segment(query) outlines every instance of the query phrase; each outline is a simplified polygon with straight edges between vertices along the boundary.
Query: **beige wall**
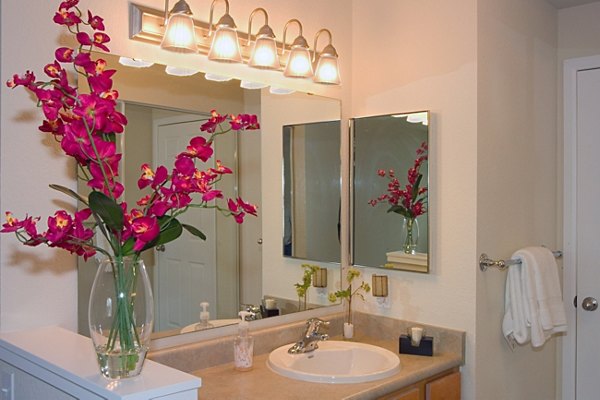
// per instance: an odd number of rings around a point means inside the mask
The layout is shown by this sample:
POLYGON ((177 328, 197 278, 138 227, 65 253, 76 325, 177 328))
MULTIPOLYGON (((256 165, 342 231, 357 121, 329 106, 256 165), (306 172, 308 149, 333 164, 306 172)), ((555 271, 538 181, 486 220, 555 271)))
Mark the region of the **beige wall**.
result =
MULTIPOLYGON (((557 12, 543 0, 522 1, 518 0, 478 0, 478 63, 477 234, 477 254, 484 252, 495 258, 507 258, 520 247, 543 244, 554 249, 557 243, 556 198, 557 189, 556 80, 557 12)), ((504 311, 504 292, 506 272, 491 270, 486 272, 477 271, 476 358, 477 369, 475 398, 488 400, 515 399, 555 399, 556 339, 551 340, 539 351, 533 351, 530 346, 519 347, 512 353, 501 334, 501 322, 504 311)))
POLYGON ((558 47, 559 61, 570 58, 589 56, 600 54, 600 42, 598 39, 600 36, 600 23, 598 23, 600 16, 600 2, 597 1, 590 4, 564 9, 558 10, 558 47))
MULTIPOLYGON (((74 166, 63 157, 52 138, 42 135, 37 129, 42 117, 31 97, 23 90, 9 91, 2 82, 1 96, 0 157, 1 185, 0 205, 3 211, 8 210, 19 216, 30 215, 52 215, 56 209, 69 206, 72 202, 48 188, 49 182, 75 188, 74 166)), ((42 248, 30 249, 21 245, 11 235, 0 235, 0 328, 4 331, 53 324, 76 330, 76 281, 75 258, 65 252, 42 248)), ((55 10, 55 3, 38 0, 29 5, 36 11, 24 19, 15 17, 23 12, 19 1, 3 1, 1 5, 1 69, 3 83, 15 73, 31 69, 39 76, 44 65, 53 59, 54 50, 59 40, 58 32, 49 21, 55 10)))
MULTIPOLYGON (((353 5, 353 37, 352 116, 362 116, 425 110, 431 110, 430 139, 430 163, 431 273, 427 275, 396 271, 385 272, 390 276, 391 307, 387 309, 378 308, 374 300, 367 303, 357 302, 357 307, 379 314, 467 331, 466 365, 463 369, 464 399, 474 399, 475 359, 475 251, 476 235, 477 103, 477 20, 475 0, 462 0, 453 2, 426 0, 420 2, 375 0, 370 1, 354 0, 353 5)), ((370 274, 382 272, 368 267, 365 272, 370 283, 370 274)))

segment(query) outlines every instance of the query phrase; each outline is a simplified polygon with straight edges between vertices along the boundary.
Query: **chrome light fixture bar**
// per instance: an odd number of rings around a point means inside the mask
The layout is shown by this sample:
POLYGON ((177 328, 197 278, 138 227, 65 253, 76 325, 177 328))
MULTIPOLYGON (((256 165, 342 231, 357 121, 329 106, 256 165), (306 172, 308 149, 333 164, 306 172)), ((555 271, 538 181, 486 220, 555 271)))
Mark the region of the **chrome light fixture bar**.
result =
MULTIPOLYGON (((284 72, 284 76, 298 78, 310 78, 314 76, 313 80, 318 83, 339 85, 339 71, 332 73, 332 64, 337 68, 338 55, 331 43, 331 34, 326 28, 318 32, 315 38, 315 45, 320 34, 327 31, 329 38, 329 43, 318 55, 309 49, 308 43, 302 35, 302 26, 299 20, 289 20, 284 29, 283 41, 278 43, 271 28, 268 24, 268 15, 264 9, 258 8, 253 11, 249 19, 248 33, 236 31, 234 22, 229 13, 229 0, 214 0, 211 6, 210 22, 200 21, 192 18, 191 11, 185 0, 179 0, 168 14, 168 20, 165 20, 165 12, 141 5, 129 3, 130 13, 129 35, 130 39, 158 45, 162 44, 168 24, 174 16, 184 16, 193 21, 193 34, 196 44, 196 50, 192 51, 185 47, 184 49, 165 46, 163 48, 174 51, 196 53, 208 56, 212 60, 224 62, 246 62, 250 67, 268 70, 278 70, 284 72), (231 39, 235 33, 240 41, 228 40, 235 50, 239 47, 240 60, 233 51, 233 56, 219 58, 211 49, 219 31, 229 32, 231 39), (214 5, 219 1, 226 1, 225 13, 213 28, 212 17, 214 5), (285 40, 287 28, 290 23, 298 23, 299 33, 292 44, 286 44, 285 40), (265 23, 254 36, 251 32, 252 18, 259 12, 264 14, 265 23), (273 43, 275 48, 274 60, 272 55, 273 43), (277 53, 277 48, 281 48, 281 54, 277 53), (301 54, 300 58, 296 61, 297 54, 301 54), (312 71, 314 66, 317 75, 312 71), (293 65, 288 67, 290 60, 293 65)), ((166 0, 166 8, 168 8, 168 0, 166 0)))

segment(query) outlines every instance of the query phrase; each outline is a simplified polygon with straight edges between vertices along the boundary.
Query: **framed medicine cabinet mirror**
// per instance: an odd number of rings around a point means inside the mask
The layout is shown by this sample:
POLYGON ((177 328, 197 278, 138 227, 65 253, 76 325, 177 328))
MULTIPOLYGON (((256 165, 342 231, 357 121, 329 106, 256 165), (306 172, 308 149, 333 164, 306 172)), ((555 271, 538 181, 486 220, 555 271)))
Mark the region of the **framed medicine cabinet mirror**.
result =
POLYGON ((414 112, 356 118, 350 119, 351 153, 351 258, 353 265, 428 273, 429 269, 429 160, 428 155, 429 133, 429 111, 414 112))

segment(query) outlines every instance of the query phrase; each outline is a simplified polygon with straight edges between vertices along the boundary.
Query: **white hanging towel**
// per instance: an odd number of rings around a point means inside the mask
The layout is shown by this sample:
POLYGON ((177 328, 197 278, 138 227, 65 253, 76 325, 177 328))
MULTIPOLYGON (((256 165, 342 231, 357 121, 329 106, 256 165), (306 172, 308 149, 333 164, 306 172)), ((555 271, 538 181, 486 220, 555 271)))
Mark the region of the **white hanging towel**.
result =
POLYGON ((530 340, 533 347, 541 347, 553 333, 566 332, 567 328, 566 314, 563 304, 557 265, 554 256, 551 251, 543 247, 529 247, 518 250, 511 258, 521 260, 520 264, 509 266, 505 292, 505 313, 502 326, 503 334, 509 342, 515 341, 520 344, 527 344, 530 340))

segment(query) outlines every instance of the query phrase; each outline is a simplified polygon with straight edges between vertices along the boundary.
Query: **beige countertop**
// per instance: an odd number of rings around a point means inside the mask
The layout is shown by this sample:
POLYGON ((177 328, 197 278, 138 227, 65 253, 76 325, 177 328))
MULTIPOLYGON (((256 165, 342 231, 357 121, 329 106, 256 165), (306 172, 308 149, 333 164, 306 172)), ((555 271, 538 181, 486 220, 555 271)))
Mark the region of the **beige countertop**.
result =
MULTIPOLYGON (((374 399, 385 394, 392 392, 439 373, 461 365, 462 359, 459 355, 450 353, 443 353, 431 357, 400 354, 401 370, 394 376, 376 381, 352 384, 337 384, 304 382, 281 376, 271 370, 267 365, 268 354, 259 355, 254 357, 254 367, 251 371, 243 372, 236 371, 231 363, 193 371, 192 374, 202 378, 202 383, 198 398, 204 400, 238 400, 268 399, 303 400, 311 398, 322 400, 337 400, 344 399, 359 400, 374 399)), ((376 340, 362 336, 357 341, 373 344, 398 353, 398 341, 376 340)))

